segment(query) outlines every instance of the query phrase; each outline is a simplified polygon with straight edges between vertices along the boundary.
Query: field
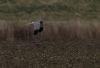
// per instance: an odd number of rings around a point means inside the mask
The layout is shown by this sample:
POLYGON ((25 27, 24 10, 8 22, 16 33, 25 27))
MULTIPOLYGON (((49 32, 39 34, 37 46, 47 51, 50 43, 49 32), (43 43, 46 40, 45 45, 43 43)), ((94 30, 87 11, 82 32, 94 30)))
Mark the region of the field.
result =
POLYGON ((82 1, 76 0, 28 0, 1 0, 0 3, 0 68, 100 68, 100 20, 99 21, 100 15, 100 10, 99 6, 100 1, 98 0, 80 0, 82 1), (43 32, 35 36, 34 37, 33 32, 32 25, 29 25, 30 22, 39 18, 40 17, 42 17, 44 22, 44 28, 45 28, 43 32))

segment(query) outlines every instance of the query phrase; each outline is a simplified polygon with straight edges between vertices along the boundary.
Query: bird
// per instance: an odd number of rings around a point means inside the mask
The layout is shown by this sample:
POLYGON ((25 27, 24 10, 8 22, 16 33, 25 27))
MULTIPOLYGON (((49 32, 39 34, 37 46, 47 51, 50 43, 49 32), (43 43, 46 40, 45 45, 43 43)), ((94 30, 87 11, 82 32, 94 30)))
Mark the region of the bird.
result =
POLYGON ((36 35, 41 32, 43 32, 44 27, 43 22, 42 20, 39 20, 34 22, 33 20, 32 24, 34 31, 34 35, 36 35))

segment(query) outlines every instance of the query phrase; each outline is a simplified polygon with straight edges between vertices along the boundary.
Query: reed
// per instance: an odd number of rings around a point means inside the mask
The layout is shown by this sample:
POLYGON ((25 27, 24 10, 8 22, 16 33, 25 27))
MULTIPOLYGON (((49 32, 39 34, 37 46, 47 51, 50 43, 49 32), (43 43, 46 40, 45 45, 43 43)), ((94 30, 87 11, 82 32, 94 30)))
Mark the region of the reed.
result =
POLYGON ((63 21, 65 22, 61 21, 47 21, 47 23, 45 23, 44 28, 45 28, 43 32, 38 34, 39 35, 34 36, 33 34, 33 30, 34 30, 32 27, 32 25, 27 25, 27 23, 13 23, 10 21, 2 21, 0 24, 0 40, 3 41, 8 41, 6 40, 13 41, 32 41, 36 39, 41 40, 45 40, 50 41, 48 40, 54 41, 63 40, 61 41, 74 40, 99 40, 100 36, 100 29, 99 25, 100 26, 98 22, 92 21, 81 21, 77 20, 79 21, 63 21), (9 23, 6 23, 7 22, 9 23))

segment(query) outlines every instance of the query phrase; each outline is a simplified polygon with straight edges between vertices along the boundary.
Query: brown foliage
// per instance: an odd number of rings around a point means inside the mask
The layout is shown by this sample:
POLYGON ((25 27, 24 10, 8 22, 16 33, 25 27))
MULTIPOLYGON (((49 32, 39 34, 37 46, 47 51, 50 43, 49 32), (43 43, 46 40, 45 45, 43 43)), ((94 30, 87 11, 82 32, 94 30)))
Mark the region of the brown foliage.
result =
POLYGON ((48 40, 46 41, 50 40, 54 41, 61 40, 65 41, 70 40, 80 39, 81 40, 92 40, 96 39, 99 40, 100 36, 100 28, 98 24, 94 23, 83 23, 78 22, 74 23, 46 23, 44 28, 45 28, 43 32, 38 34, 39 35, 35 36, 34 37, 33 32, 34 28, 33 30, 32 25, 19 24, 15 24, 14 22, 14 24, 10 23, 1 25, 3 27, 1 28, 0 29, 0 38, 1 42, 3 40, 7 41, 5 40, 14 41, 32 41, 37 38, 40 40, 48 40))

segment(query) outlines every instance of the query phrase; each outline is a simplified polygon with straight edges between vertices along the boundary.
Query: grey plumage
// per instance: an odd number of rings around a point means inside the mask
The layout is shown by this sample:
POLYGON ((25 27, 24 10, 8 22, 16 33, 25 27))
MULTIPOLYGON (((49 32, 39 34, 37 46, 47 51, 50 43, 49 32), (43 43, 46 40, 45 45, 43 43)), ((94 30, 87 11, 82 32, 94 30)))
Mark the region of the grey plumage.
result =
POLYGON ((43 21, 39 20, 41 21, 32 22, 32 24, 34 31, 34 35, 37 35, 38 33, 43 31, 43 21))

